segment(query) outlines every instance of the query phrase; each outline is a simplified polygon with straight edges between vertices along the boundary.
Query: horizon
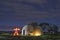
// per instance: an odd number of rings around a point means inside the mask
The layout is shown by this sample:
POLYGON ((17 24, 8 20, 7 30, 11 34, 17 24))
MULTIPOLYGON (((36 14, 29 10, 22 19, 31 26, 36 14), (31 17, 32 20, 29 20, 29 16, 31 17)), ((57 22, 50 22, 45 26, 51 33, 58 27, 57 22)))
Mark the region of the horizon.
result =
MULTIPOLYGON (((12 26, 2 25, 0 27, 0 31, 13 31, 13 28, 17 27, 21 29, 26 25, 21 26, 16 25, 12 26)), ((60 32, 60 27, 56 25, 59 29, 58 32, 60 32)), ((51 24, 47 23, 50 25, 54 25, 56 24, 51 24)), ((36 26, 39 26, 39 24, 37 22, 38 25, 36 26)), ((25 24, 27 25, 29 24, 25 24)), ((42 21, 42 23, 43 23, 43 22, 42 21)), ((41 24, 41 23, 40 22, 40 24, 41 24)), ((20 31, 21 31, 21 30, 20 29, 20 31)))

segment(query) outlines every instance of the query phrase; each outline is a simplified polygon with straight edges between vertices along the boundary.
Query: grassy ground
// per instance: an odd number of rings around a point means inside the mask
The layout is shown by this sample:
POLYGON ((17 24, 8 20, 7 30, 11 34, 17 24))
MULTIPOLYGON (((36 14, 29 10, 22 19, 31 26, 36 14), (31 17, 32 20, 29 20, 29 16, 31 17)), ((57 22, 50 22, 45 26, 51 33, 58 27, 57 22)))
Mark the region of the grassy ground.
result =
POLYGON ((0 35, 0 40, 60 40, 60 34, 55 35, 51 34, 45 34, 41 36, 36 37, 34 36, 21 36, 15 37, 11 35, 7 34, 2 35, 4 34, 0 35))

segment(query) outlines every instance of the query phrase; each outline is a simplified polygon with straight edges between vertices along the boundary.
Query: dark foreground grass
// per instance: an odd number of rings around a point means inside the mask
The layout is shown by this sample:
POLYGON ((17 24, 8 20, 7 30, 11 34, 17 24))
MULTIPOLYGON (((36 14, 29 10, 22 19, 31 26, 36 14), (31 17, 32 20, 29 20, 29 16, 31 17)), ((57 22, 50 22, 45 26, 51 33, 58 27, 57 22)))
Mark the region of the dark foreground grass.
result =
POLYGON ((20 36, 16 37, 8 35, 9 36, 5 35, 1 35, 0 38, 0 40, 60 40, 60 35, 44 35, 36 37, 34 36, 20 36))

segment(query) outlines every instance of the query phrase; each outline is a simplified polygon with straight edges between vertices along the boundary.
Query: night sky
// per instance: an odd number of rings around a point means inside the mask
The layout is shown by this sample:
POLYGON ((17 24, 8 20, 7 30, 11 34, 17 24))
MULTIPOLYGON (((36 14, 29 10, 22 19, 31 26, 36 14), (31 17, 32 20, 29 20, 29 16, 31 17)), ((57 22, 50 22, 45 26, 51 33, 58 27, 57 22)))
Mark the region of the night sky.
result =
POLYGON ((1 29, 6 28, 7 28, 8 31, 7 25, 8 26, 20 26, 21 27, 32 22, 35 22, 40 23, 45 22, 53 24, 58 25, 59 28, 60 24, 60 0, 0 0, 0 29, 3 28, 1 29))

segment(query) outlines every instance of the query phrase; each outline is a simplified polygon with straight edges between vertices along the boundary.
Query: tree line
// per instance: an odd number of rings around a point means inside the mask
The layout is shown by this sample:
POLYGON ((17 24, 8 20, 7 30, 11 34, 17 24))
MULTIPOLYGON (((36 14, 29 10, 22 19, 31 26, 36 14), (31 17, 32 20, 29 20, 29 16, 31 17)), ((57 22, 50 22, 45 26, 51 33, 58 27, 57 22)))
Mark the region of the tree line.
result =
POLYGON ((31 25, 35 27, 38 26, 40 26, 44 32, 45 30, 50 34, 57 34, 59 29, 60 28, 56 25, 55 24, 43 23, 38 24, 37 22, 32 22, 31 25))

